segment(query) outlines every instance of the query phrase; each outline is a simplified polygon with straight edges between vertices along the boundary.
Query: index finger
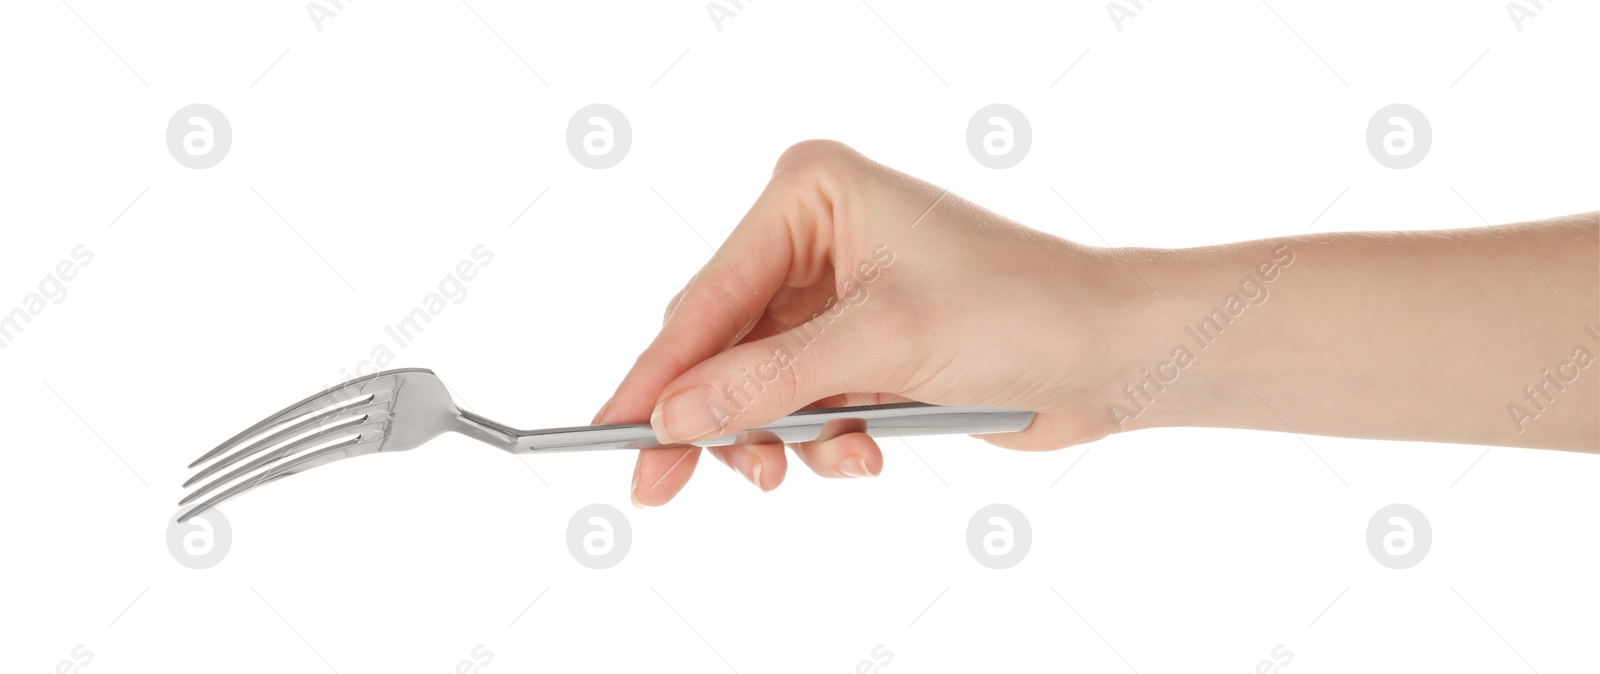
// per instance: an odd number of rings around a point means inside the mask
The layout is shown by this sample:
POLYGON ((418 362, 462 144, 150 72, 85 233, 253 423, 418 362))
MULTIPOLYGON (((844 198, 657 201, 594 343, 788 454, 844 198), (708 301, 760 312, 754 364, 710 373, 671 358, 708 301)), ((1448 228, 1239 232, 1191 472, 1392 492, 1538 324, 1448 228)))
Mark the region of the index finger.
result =
MULTIPOLYGON (((596 423, 630 423, 647 421, 666 385, 690 368, 735 344, 764 313, 769 302, 792 276, 821 274, 808 260, 797 260, 796 239, 817 244, 820 230, 814 199, 808 199, 799 185, 806 177, 780 171, 763 191, 745 217, 687 286, 658 334, 624 378, 596 423)), ((698 449, 642 449, 635 475, 634 500, 641 505, 659 505, 671 499, 685 485, 698 456, 698 449)))

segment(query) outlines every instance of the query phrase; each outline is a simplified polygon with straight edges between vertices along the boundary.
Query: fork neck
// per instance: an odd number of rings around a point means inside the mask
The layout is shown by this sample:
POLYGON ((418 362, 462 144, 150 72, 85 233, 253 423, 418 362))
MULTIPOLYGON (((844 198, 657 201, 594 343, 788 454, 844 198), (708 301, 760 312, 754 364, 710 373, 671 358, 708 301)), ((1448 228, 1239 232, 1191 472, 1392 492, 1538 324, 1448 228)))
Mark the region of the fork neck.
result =
MULTIPOLYGON (((540 453, 614 449, 640 449, 656 447, 685 447, 689 445, 662 445, 649 424, 621 424, 556 428, 533 430, 519 430, 465 410, 458 415, 455 431, 513 453, 540 453)), ((703 444, 729 444, 724 442, 703 444)))
POLYGON ((518 448, 521 432, 482 416, 462 409, 458 416, 455 431, 464 435, 495 446, 509 452, 515 452, 518 448))

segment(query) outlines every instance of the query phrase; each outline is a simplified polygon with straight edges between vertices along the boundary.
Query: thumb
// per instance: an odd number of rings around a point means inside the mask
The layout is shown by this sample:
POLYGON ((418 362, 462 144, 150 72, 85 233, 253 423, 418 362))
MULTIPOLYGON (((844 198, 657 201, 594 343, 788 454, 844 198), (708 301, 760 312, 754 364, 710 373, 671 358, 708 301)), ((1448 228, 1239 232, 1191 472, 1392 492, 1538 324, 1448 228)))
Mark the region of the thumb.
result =
POLYGON ((774 421, 815 401, 854 390, 879 392, 883 384, 884 360, 854 346, 861 342, 850 337, 842 324, 831 324, 827 313, 807 323, 787 331, 732 347, 693 367, 666 386, 651 415, 651 425, 661 443, 683 443, 742 431, 774 421))

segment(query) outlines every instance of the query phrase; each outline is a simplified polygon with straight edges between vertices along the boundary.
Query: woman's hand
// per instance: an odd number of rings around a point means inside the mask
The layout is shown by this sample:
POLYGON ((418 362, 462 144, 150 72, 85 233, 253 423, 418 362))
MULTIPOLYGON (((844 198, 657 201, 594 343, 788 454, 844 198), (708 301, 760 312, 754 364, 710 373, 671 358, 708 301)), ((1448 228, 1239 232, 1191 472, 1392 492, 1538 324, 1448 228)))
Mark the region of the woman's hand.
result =
MULTIPOLYGON (((597 417, 596 424, 650 421, 662 443, 681 443, 761 426, 806 406, 836 406, 904 401, 1029 409, 1039 414, 1025 432, 981 437, 1014 449, 1052 449, 1098 439, 1112 432, 1162 426, 1208 426, 1343 436, 1600 451, 1600 301, 1600 212, 1497 227, 1431 231, 1315 234, 1181 250, 1088 248, 1031 230, 832 142, 811 141, 784 152, 769 184, 723 246, 668 307, 663 327, 597 417)), ((877 444, 857 428, 836 425, 795 452, 817 474, 832 477, 876 476, 884 463, 877 444)), ((659 506, 681 490, 698 462, 699 449, 641 450, 632 488, 636 504, 659 506)), ((783 445, 712 448, 712 453, 765 491, 780 485, 788 467, 783 445)))
MULTIPOLYGON (((651 422, 662 443, 680 443, 760 426, 808 406, 837 406, 905 401, 1030 409, 1040 414, 1027 431, 984 437, 995 444, 1016 449, 1051 449, 1096 439, 1115 429, 1105 411, 1106 383, 1121 364, 1108 357, 1122 338, 1111 324, 1124 294, 1149 295, 1141 281, 1105 250, 1088 248, 1023 227, 923 181, 881 165, 836 142, 810 141, 789 148, 778 161, 769 184, 723 246, 667 307, 662 329, 597 416, 595 423, 651 422)), ((820 439, 795 446, 796 455, 817 474, 829 477, 867 477, 881 472, 884 458, 875 441, 857 429, 836 426, 820 439)), ((661 505, 678 493, 695 469, 701 449, 641 450, 632 488, 636 504, 661 505)), ((783 482, 788 461, 781 443, 711 448, 713 454, 765 491, 783 482)))

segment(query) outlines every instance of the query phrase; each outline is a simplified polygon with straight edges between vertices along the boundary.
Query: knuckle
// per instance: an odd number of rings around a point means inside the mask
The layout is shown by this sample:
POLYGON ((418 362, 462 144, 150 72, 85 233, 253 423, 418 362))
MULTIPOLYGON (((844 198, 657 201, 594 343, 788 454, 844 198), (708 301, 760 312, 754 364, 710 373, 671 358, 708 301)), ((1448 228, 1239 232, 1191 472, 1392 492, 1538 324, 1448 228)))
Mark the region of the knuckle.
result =
POLYGON ((845 166, 850 158, 857 155, 856 151, 847 145, 838 141, 822 139, 813 139, 796 143, 785 150, 780 156, 774 167, 774 175, 790 172, 814 174, 836 171, 845 166))
POLYGON ((713 282, 698 285, 694 292, 694 319, 720 323, 735 319, 743 313, 744 299, 725 282, 713 282))
POLYGON ((668 323, 688 291, 688 286, 680 290, 669 302, 663 312, 662 319, 662 325, 664 326, 668 323))
POLYGON ((663 328, 669 323, 671 318, 684 298, 689 292, 694 285, 695 281, 699 274, 697 273, 689 278, 685 283, 668 301, 662 309, 661 323, 663 328))
POLYGON ((647 364, 659 365, 676 374, 684 372, 697 363, 680 351, 677 345, 658 340, 645 349, 635 361, 635 369, 647 364))

